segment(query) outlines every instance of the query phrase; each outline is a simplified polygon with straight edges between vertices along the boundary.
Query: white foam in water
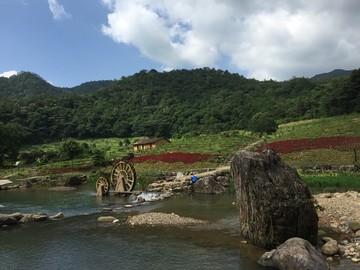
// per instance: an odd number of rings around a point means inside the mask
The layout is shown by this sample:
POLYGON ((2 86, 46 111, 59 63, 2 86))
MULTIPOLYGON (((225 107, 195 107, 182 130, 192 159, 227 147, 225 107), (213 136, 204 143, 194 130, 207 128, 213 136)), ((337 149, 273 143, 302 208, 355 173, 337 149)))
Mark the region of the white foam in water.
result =
POLYGON ((149 192, 144 192, 139 195, 138 194, 138 198, 141 198, 145 200, 145 201, 149 201, 154 200, 160 197, 161 193, 149 192))

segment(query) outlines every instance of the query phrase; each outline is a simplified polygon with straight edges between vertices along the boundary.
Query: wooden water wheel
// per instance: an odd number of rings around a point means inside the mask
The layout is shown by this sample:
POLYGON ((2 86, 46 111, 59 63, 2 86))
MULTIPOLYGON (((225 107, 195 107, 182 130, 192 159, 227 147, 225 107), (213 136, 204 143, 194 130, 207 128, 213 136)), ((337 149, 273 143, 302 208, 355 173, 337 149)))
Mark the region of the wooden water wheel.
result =
POLYGON ((98 196, 102 196, 108 194, 110 188, 110 184, 108 180, 106 178, 102 177, 100 177, 96 182, 97 197, 98 196))
POLYGON ((124 161, 120 161, 114 165, 111 172, 111 176, 110 183, 113 188, 116 192, 128 192, 132 191, 135 185, 136 177, 136 173, 135 169, 131 163, 124 161))

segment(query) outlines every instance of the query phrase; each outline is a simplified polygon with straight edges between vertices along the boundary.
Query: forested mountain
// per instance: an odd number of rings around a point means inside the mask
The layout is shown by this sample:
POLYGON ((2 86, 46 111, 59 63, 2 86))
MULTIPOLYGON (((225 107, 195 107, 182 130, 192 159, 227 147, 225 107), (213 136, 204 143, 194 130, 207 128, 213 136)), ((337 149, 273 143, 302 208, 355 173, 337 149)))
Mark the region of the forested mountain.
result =
POLYGON ((29 97, 29 96, 33 97, 46 94, 53 95, 59 95, 64 93, 60 88, 54 86, 47 82, 38 75, 34 73, 28 72, 22 72, 17 75, 12 76, 9 78, 4 77, 0 77, 0 98, 16 98, 29 97))
POLYGON ((324 79, 330 79, 339 77, 344 76, 350 75, 352 71, 350 70, 348 70, 336 69, 330 72, 318 74, 312 77, 311 79, 319 80, 324 79))
POLYGON ((52 95, 56 96, 65 95, 73 93, 80 94, 95 92, 102 88, 107 87, 112 81, 108 80, 96 81, 87 82, 75 87, 69 88, 63 88, 54 86, 46 81, 38 75, 34 73, 30 72, 20 72, 20 73, 9 78, 4 77, 0 77, 0 98, 29 98, 38 97, 42 95, 52 95))
POLYGON ((69 93, 84 94, 91 93, 95 92, 110 85, 113 81, 109 80, 99 80, 101 81, 96 81, 86 82, 74 87, 70 88, 66 88, 68 94, 69 93))
MULTIPOLYGON (((251 118, 260 112, 280 123, 295 120, 360 112, 360 70, 354 70, 351 75, 319 81, 305 78, 294 78, 285 82, 269 81, 260 81, 224 71, 206 68, 191 70, 176 70, 168 72, 143 71, 116 81, 95 82, 99 86, 92 88, 86 83, 75 90, 71 88, 65 89, 54 87, 37 76, 28 85, 26 79, 29 74, 22 74, 22 84, 14 84, 16 95, 6 94, 6 99, 2 96, 0 100, 0 124, 16 126, 15 130, 23 132, 26 137, 26 143, 34 143, 71 137, 75 138, 149 136, 179 136, 190 133, 212 133, 235 129, 246 129, 251 118)), ((6 93, 12 89, 4 80, 0 77, 0 93, 6 93)), ((8 78, 19 80, 18 75, 8 78)))

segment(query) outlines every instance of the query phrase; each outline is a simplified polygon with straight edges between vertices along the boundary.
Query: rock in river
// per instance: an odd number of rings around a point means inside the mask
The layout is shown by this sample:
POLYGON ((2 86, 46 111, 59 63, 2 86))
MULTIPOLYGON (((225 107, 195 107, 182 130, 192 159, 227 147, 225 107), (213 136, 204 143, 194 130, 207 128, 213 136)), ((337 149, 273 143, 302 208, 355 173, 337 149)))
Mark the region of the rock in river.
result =
POLYGON ((307 240, 314 245, 317 241, 318 217, 308 188, 294 169, 282 162, 280 157, 271 149, 264 149, 261 153, 244 151, 238 152, 233 158, 231 164, 231 173, 235 182, 241 234, 255 244, 262 247, 269 248, 274 248, 292 237, 299 237, 307 240))

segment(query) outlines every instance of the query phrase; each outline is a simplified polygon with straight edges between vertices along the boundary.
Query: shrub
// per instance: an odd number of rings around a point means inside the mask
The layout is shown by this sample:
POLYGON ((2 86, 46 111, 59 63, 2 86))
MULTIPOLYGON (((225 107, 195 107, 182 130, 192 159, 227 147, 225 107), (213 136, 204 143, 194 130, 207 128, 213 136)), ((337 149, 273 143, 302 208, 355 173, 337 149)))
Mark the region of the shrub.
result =
POLYGON ((61 143, 59 147, 59 152, 62 157, 67 160, 72 159, 78 156, 82 153, 82 148, 79 142, 75 140, 70 138, 63 141, 61 143))

